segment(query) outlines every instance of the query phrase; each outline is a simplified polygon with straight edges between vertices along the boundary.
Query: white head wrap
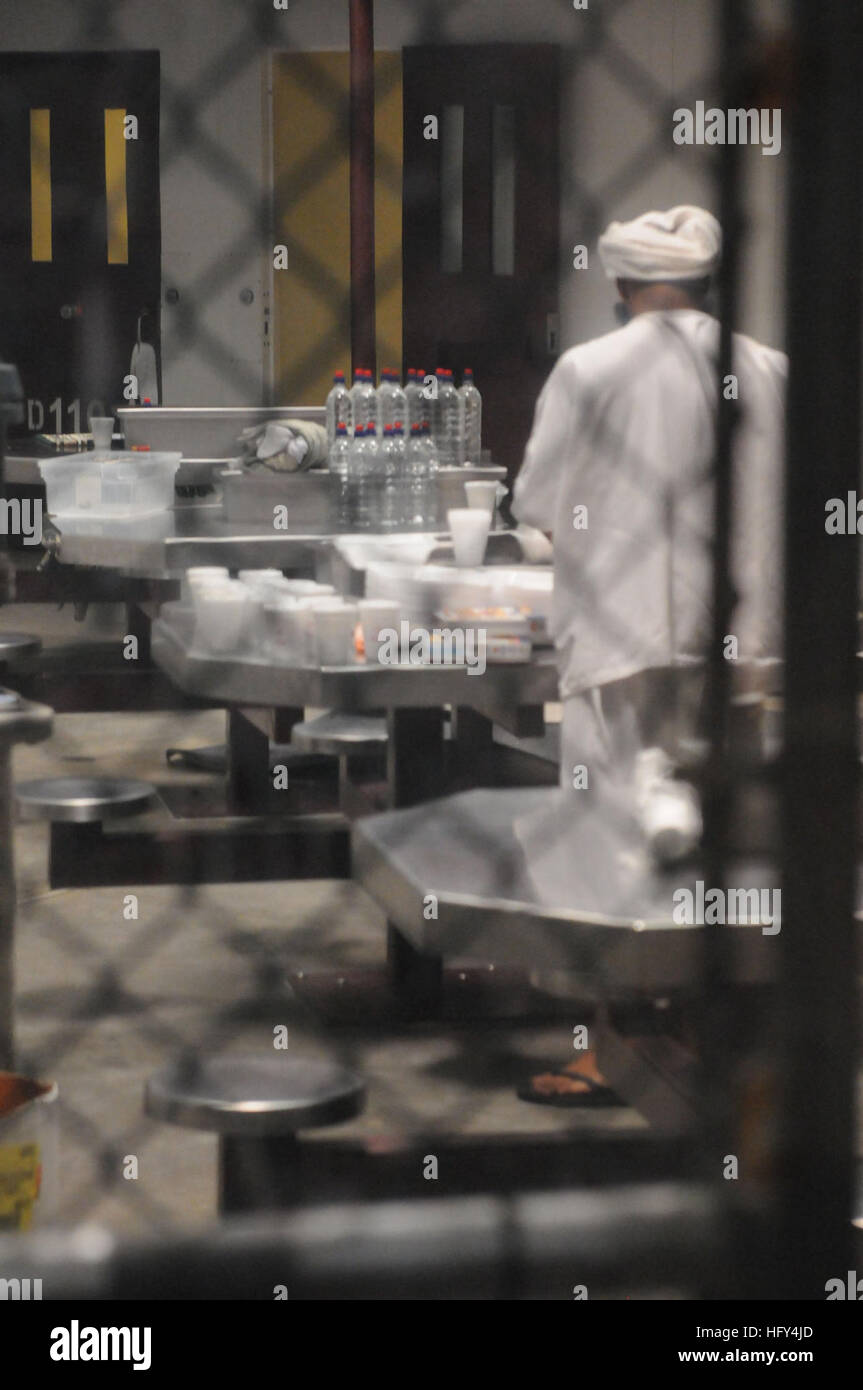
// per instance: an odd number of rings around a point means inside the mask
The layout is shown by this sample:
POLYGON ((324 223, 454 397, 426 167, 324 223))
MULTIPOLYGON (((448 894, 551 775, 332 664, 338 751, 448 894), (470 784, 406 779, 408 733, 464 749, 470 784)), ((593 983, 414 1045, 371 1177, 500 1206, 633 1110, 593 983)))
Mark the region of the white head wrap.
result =
POLYGON ((721 249, 721 227, 711 212, 695 206, 681 205, 664 212, 651 211, 629 222, 612 222, 599 239, 598 249, 607 277, 611 279, 628 279, 652 282, 668 282, 699 279, 711 274, 719 264, 721 249))

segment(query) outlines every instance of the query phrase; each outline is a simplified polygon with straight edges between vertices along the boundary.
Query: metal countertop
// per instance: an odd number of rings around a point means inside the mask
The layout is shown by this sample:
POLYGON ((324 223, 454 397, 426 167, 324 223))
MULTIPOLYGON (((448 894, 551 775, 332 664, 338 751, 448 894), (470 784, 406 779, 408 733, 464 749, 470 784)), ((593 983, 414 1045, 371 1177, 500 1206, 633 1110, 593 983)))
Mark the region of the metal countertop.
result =
POLYGON ((332 542, 331 531, 278 532, 266 523, 233 523, 226 520, 220 503, 190 503, 167 512, 125 521, 103 521, 63 518, 51 524, 58 537, 57 554, 61 563, 111 568, 154 578, 165 578, 196 565, 221 564, 231 568, 306 568, 313 565, 316 551, 332 542))
MULTIPOLYGON (((694 887, 699 875, 697 864, 658 869, 647 858, 635 832, 586 802, 574 824, 576 797, 554 789, 474 790, 415 807, 359 819, 352 827, 353 875, 418 950, 445 958, 459 956, 527 967, 548 978, 559 971, 577 979, 583 996, 620 998, 690 988, 698 981, 704 926, 676 924, 672 916, 675 890, 694 887), (571 886, 568 907, 549 907, 532 879, 515 825, 520 818, 547 811, 553 820, 565 797, 570 816, 559 839, 571 886), (423 907, 431 893, 437 898, 437 919, 428 919, 423 907)), ((755 924, 734 926, 736 979, 753 983, 773 979, 778 968, 781 934, 766 934, 755 924)), ((779 875, 764 859, 737 862, 730 882, 743 888, 776 887, 779 875)))
POLYGON ((489 665, 481 675, 454 667, 368 665, 360 661, 351 666, 327 668, 301 668, 282 666, 257 658, 198 656, 189 651, 193 628, 193 612, 186 604, 164 604, 160 618, 152 626, 151 649, 154 660, 182 691, 228 705, 275 707, 311 706, 355 711, 405 707, 434 708, 448 704, 469 706, 508 727, 519 707, 538 706, 557 700, 558 674, 553 651, 545 650, 528 663, 489 665))
MULTIPOLYGON (((226 519, 220 502, 195 502, 177 505, 173 510, 137 519, 104 521, 67 518, 49 519, 45 527, 46 539, 55 534, 57 559, 64 564, 109 568, 126 574, 158 579, 171 578, 196 565, 219 564, 232 569, 271 567, 307 571, 315 569, 323 559, 329 560, 334 542, 342 536, 359 541, 369 536, 366 532, 337 533, 326 527, 305 526, 294 531, 275 531, 271 523, 234 522, 226 519)), ((500 530, 489 533, 489 558, 512 559, 518 548, 511 532, 500 530)), ((436 548, 450 548, 446 532, 440 531, 436 548)))

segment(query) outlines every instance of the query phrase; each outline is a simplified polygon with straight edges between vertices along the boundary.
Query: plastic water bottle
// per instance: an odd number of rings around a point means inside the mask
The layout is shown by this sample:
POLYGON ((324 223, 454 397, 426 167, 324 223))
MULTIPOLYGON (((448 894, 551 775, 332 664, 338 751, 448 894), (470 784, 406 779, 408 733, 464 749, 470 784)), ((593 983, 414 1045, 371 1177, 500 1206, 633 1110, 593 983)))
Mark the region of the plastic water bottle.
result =
POLYGON ((403 526, 408 518, 407 479, 407 442, 405 436, 404 425, 401 420, 396 420, 393 430, 393 436, 395 456, 398 500, 398 526, 403 526))
POLYGON ((435 529, 440 523, 440 500, 438 474, 440 465, 439 456, 432 437, 429 422, 424 420, 421 431, 421 442, 427 458, 427 502, 424 518, 424 524, 427 529, 435 529))
POLYGON ((352 386, 349 391, 351 410, 351 425, 352 433, 356 433, 357 428, 365 425, 365 421, 359 417, 359 405, 360 397, 364 384, 364 376, 363 369, 355 368, 352 386))
POLYGON ((378 440, 376 423, 373 421, 366 426, 364 459, 365 501, 361 509, 360 524, 362 528, 377 531, 383 528, 383 504, 385 459, 383 453, 383 440, 378 440))
POLYGON ((331 453, 336 437, 337 429, 340 424, 344 424, 349 432, 352 425, 351 396, 346 386, 344 372, 339 371, 334 374, 333 381, 333 386, 327 397, 326 404, 326 421, 328 444, 328 449, 331 453))
POLYGON ((453 381, 452 370, 438 369, 438 392, 437 401, 432 403, 433 407, 432 419, 433 437, 441 466, 450 467, 460 466, 464 460, 464 446, 461 422, 461 402, 453 381))
POLYGON ((349 487, 349 458, 353 442, 344 423, 339 423, 336 427, 336 436, 329 454, 330 485, 333 502, 332 511, 338 528, 343 529, 350 526, 352 520, 349 487))
POLYGON ((399 489, 400 479, 397 454, 394 438, 394 426, 388 423, 384 428, 379 450, 381 488, 379 526, 382 531, 391 531, 397 529, 400 520, 401 502, 399 489))
POLYGON ((431 437, 439 454, 442 463, 443 461, 442 449, 443 428, 441 406, 441 393, 444 385, 445 377, 444 369, 439 367, 435 371, 434 387, 430 388, 433 392, 430 398, 424 398, 425 406, 425 419, 429 422, 431 437))
POLYGON ((350 392, 353 429, 361 426, 365 428, 370 424, 377 424, 378 407, 377 400, 377 393, 374 387, 371 370, 359 368, 354 373, 354 383, 350 392))
POLYGON ((355 429, 348 452, 346 498, 349 525, 361 529, 370 525, 370 508, 367 467, 365 427, 359 424, 355 429))
POLYGON ((348 460, 352 442, 346 423, 339 423, 336 428, 336 435, 329 456, 329 469, 334 476, 343 477, 348 474, 348 460))
POLYGON ((438 522, 438 456, 427 419, 411 430, 406 462, 407 486, 407 503, 406 512, 410 527, 419 531, 434 531, 438 522))
POLYGON ((461 413, 461 426, 464 445, 464 456, 466 464, 479 465, 481 460, 481 440, 482 398, 475 384, 472 369, 465 368, 463 382, 459 390, 461 413))
POLYGON ((405 393, 401 386, 398 375, 393 369, 384 368, 381 375, 381 382, 378 392, 378 429, 381 433, 387 425, 394 426, 397 421, 402 421, 406 418, 407 404, 405 393))
POLYGON ((426 401, 423 395, 423 385, 424 377, 421 369, 411 368, 408 372, 407 384, 405 388, 406 410, 404 417, 405 426, 408 436, 412 432, 414 425, 421 425, 425 414, 426 401))
POLYGON ((422 425, 414 424, 411 428, 409 439, 407 443, 405 468, 406 488, 405 524, 412 529, 421 529, 425 523, 425 498, 428 468, 428 459, 422 441, 422 425))

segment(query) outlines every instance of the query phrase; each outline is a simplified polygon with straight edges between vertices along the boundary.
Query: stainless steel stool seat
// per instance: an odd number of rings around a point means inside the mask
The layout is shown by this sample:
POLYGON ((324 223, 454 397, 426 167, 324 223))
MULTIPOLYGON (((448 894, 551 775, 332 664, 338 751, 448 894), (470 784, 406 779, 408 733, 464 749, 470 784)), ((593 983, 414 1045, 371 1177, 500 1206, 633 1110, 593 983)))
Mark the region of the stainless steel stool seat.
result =
POLYGON ((291 731, 291 742, 306 751, 335 756, 368 754, 383 751, 386 747, 388 737, 385 717, 353 713, 329 712, 313 719, 296 724, 291 731))
POLYGON ((145 1090, 144 1109, 151 1117, 190 1128, 210 1130, 219 1136, 219 1205, 222 1213, 282 1207, 297 1202, 305 1169, 303 1147, 296 1139, 300 1130, 329 1126, 353 1118, 364 1110, 366 1087, 360 1077, 327 1060, 284 1056, 274 1052, 273 1056, 237 1055, 182 1061, 150 1078, 145 1090))
POLYGON ((145 1110, 149 1115, 174 1124, 226 1134, 253 1136, 294 1134, 300 1130, 339 1123, 360 1114, 365 1102, 365 1086, 360 1078, 340 1066, 325 1060, 281 1056, 274 1053, 273 1058, 254 1055, 230 1055, 208 1060, 193 1068, 168 1068, 150 1079, 145 1092, 145 1110))
POLYGON ((70 777, 42 779, 18 784, 15 791, 19 813, 23 819, 56 822, 91 823, 138 814, 149 807, 156 798, 156 788, 151 784, 131 779, 104 777, 70 777))

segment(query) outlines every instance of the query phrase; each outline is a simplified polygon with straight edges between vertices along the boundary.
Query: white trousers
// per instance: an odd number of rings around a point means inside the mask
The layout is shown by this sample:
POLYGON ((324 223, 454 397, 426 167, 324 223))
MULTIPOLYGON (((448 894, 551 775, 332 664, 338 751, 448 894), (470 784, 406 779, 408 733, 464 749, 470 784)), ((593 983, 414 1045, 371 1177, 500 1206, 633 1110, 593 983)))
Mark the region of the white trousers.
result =
POLYGON ((628 794, 633 790, 637 755, 646 748, 658 746, 673 755, 678 738, 695 734, 696 716, 703 686, 703 673, 699 670, 687 671, 643 671, 636 676, 584 692, 564 700, 562 710, 560 784, 564 789, 609 788, 628 794))

